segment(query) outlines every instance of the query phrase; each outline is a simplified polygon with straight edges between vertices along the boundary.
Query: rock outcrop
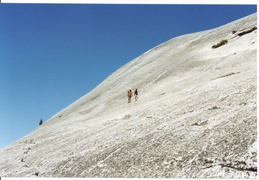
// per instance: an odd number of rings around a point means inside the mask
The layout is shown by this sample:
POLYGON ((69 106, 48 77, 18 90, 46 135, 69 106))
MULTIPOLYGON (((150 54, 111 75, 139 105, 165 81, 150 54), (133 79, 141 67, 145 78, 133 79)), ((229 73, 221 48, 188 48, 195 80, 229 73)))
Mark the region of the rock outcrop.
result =
POLYGON ((238 37, 233 31, 238 32, 244 29, 250 29, 257 26, 257 14, 251 15, 217 28, 205 31, 177 37, 155 47, 122 67, 105 79, 102 83, 89 93, 55 115, 27 136, 0 150, 0 176, 15 177, 126 177, 193 178, 257 178, 257 112, 256 84, 257 76, 256 72, 257 48, 257 29, 238 37), (127 89, 139 87, 139 100, 127 103, 127 89), (213 50, 211 46, 226 38, 228 43, 213 50))

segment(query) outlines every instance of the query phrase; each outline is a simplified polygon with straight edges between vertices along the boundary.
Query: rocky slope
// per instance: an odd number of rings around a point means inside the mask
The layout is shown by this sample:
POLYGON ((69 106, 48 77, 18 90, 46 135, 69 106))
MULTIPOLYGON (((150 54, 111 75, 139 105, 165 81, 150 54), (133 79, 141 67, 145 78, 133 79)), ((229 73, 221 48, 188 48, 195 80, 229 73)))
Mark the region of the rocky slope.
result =
POLYGON ((244 18, 214 29, 182 36, 170 40, 150 50, 122 67, 108 77, 92 91, 52 117, 45 123, 27 136, 0 150, 0 176, 32 177, 30 176, 48 177, 130 177, 213 178, 257 178, 257 109, 256 88, 257 32, 257 14, 253 14, 244 18), (139 101, 127 103, 126 90, 139 87, 139 101), (217 48, 211 48, 222 40, 228 40, 228 43, 217 48))

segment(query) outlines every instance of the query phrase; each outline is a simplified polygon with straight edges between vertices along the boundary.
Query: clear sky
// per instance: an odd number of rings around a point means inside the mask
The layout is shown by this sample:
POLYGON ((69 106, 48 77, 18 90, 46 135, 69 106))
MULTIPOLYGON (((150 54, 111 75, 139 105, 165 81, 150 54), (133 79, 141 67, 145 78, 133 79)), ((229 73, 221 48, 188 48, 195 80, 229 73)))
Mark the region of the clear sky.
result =
POLYGON ((144 5, 88 4, 0 4, 0 148, 5 146, 19 139, 33 131, 38 125, 41 118, 45 122, 52 116, 90 91, 103 81, 106 77, 125 64, 157 45, 177 36, 215 28, 256 12, 257 5, 144 5))

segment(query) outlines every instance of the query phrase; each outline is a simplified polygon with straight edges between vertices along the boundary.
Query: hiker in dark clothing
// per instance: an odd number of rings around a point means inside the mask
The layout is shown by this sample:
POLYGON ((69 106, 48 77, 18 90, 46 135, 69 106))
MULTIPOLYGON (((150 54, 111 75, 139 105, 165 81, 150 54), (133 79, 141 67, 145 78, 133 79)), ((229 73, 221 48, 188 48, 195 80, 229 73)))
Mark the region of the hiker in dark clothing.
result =
POLYGON ((135 100, 136 102, 138 99, 138 89, 136 88, 134 92, 135 100))
POLYGON ((130 88, 127 93, 128 99, 128 103, 130 103, 131 102, 132 92, 130 88))

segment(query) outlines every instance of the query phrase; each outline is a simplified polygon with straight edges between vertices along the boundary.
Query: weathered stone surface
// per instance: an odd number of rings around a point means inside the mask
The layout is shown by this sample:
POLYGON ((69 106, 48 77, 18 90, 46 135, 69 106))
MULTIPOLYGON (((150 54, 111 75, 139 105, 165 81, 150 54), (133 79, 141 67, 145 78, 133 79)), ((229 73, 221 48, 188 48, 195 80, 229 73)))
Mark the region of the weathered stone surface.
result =
POLYGON ((257 107, 256 86, 257 29, 238 38, 231 32, 256 27, 257 13, 215 29, 181 36, 168 41, 152 49, 128 63, 112 74, 91 92, 54 116, 30 134, 18 141, 0 150, 0 176, 23 177, 129 177, 190 178, 257 178, 257 107), (128 103, 126 94, 127 88, 139 88, 139 100, 128 103), (210 47, 222 39, 228 39, 228 44, 216 49, 210 47))

